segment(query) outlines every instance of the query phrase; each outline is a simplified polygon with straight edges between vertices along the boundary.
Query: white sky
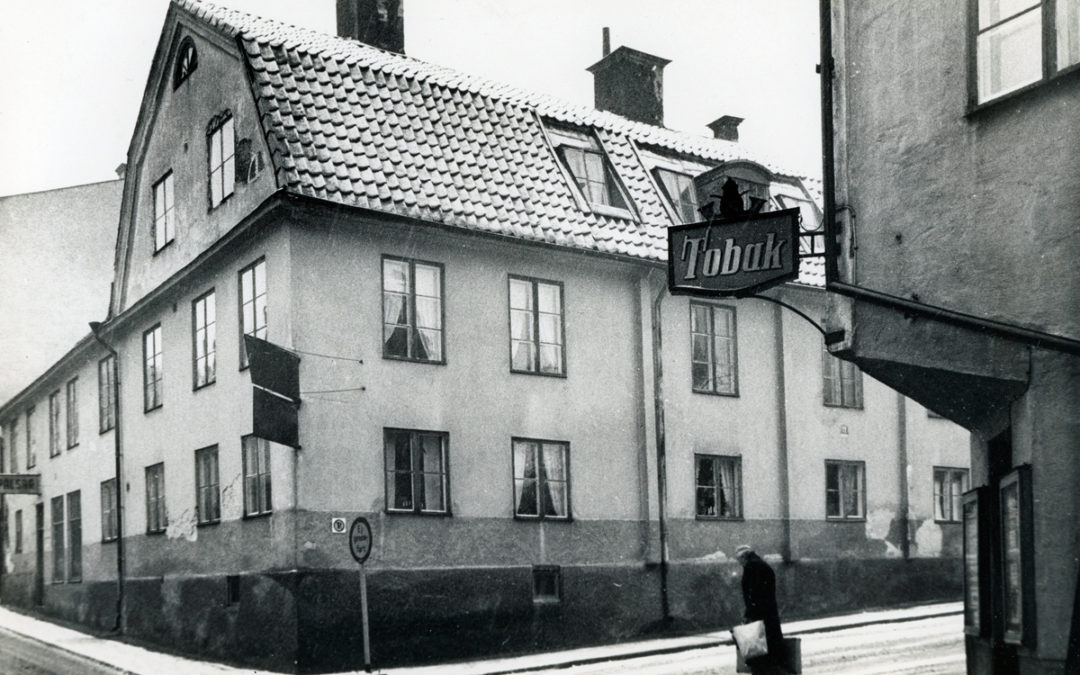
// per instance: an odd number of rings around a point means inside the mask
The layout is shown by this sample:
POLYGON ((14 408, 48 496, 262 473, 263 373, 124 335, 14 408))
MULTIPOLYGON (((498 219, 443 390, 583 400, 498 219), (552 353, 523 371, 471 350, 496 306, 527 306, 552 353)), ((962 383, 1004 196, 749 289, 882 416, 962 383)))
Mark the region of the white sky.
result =
MULTIPOLYGON (((601 27, 611 26, 613 49, 623 44, 673 61, 665 70, 665 122, 671 128, 707 135, 705 124, 725 114, 747 118, 740 128, 741 142, 800 174, 820 177, 820 124, 817 74, 817 0, 405 0, 406 52, 415 57, 587 105, 592 103, 592 76, 584 70, 601 57, 601 27)), ((3 0, 0 19, 0 196, 112 179, 117 165, 124 161, 153 54, 168 6, 168 0, 3 0)), ((222 0, 219 4, 327 32, 334 32, 334 0, 222 0)))

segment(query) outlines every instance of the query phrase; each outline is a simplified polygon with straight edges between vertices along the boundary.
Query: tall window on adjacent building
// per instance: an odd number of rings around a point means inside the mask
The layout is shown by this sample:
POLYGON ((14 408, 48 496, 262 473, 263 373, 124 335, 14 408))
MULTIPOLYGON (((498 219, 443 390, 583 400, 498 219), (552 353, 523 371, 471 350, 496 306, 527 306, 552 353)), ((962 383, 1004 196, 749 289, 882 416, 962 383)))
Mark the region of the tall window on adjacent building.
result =
MULTIPOLYGON (((31 405, 26 411, 25 415, 26 419, 26 470, 36 467, 36 446, 33 431, 33 422, 35 407, 31 405)), ((15 425, 13 422, 12 429, 11 472, 17 472, 16 452, 14 447, 15 425)), ((4 468, 0 464, 0 472, 4 468)))
POLYGON ((154 217, 154 251, 157 252, 173 241, 175 237, 175 221, 173 175, 171 171, 153 185, 154 217))
POLYGON ((737 362, 735 308, 729 306, 695 303, 690 303, 692 388, 695 392, 737 396, 737 362))
POLYGON ((148 534, 165 532, 167 524, 167 515, 165 498, 164 463, 159 463, 145 468, 146 508, 146 528, 148 534))
POLYGON ((174 68, 173 79, 173 85, 174 89, 178 87, 196 70, 198 63, 197 52, 193 40, 189 37, 185 37, 180 45, 174 68))
POLYGON ((220 521, 220 495, 218 469, 218 449, 216 445, 201 449, 195 451, 196 501, 196 514, 198 523, 203 524, 216 522, 220 521))
POLYGON ((61 424, 60 419, 61 412, 60 391, 55 391, 49 395, 49 453, 51 458, 59 455, 61 450, 60 433, 61 424))
POLYGON ((824 390, 823 395, 824 405, 835 407, 862 408, 863 404, 862 395, 862 373, 855 364, 834 357, 825 350, 823 358, 824 380, 824 390))
POLYGON ((244 516, 256 516, 271 513, 272 509, 271 492, 271 472, 269 442, 261 438, 249 435, 243 438, 242 443, 244 482, 244 516))
POLYGON ((115 357, 110 355, 99 361, 98 366, 99 433, 104 433, 115 428, 116 403, 115 396, 115 357))
POLYGON ((64 496, 58 496, 51 499, 52 533, 53 563, 52 578, 53 583, 63 583, 65 579, 65 568, 64 509, 64 496))
POLYGON ((66 383, 66 420, 67 446, 69 449, 77 445, 79 441, 79 424, 77 387, 78 381, 76 377, 66 383))
POLYGON ((149 411, 162 406, 163 380, 162 330, 159 324, 143 333, 144 396, 144 411, 149 411))
POLYGON ((444 342, 442 300, 443 294, 442 265, 384 256, 382 260, 383 280, 383 314, 384 332, 383 357, 430 362, 443 362, 444 342))
POLYGON ((18 429, 18 420, 16 416, 10 422, 8 426, 8 445, 9 449, 8 456, 8 464, 4 464, 0 463, 0 472, 4 471, 6 466, 11 473, 18 473, 17 451, 18 443, 17 433, 18 429))
POLYGON ((962 514, 961 508, 962 496, 968 486, 968 469, 942 468, 935 467, 933 472, 934 480, 934 513, 935 521, 942 522, 960 522, 962 514))
POLYGON ((509 277, 511 352, 511 371, 519 372, 560 375, 565 375, 564 330, 562 284, 518 277, 509 277))
POLYGON ((15 553, 23 553, 23 510, 16 510, 15 515, 15 553))
POLYGON ((556 127, 549 125, 547 131, 556 152, 564 167, 571 176, 584 199, 594 208, 598 207, 602 212, 606 209, 616 209, 611 214, 629 218, 629 202, 604 151, 595 136, 590 132, 567 128, 556 127))
POLYGON ((662 168, 655 168, 652 173, 663 190, 672 207, 683 223, 691 223, 701 220, 693 178, 686 174, 662 168))
POLYGON ((699 455, 695 456, 696 470, 696 514, 698 518, 738 519, 743 517, 742 502, 741 458, 736 456, 699 455))
POLYGON ((865 518, 865 464, 860 461, 842 461, 826 460, 826 515, 828 519, 850 519, 859 520, 865 518))
POLYGON ((67 494, 68 561, 68 568, 67 581, 72 582, 81 581, 82 562, 81 555, 82 544, 81 535, 81 498, 80 491, 74 491, 67 494))
POLYGON ((977 13, 977 33, 974 40, 976 58, 977 103, 982 103, 1053 76, 1057 73, 1080 63, 1080 0, 979 0, 975 5, 977 13))
POLYGON ((239 272, 241 332, 240 341, 240 361, 241 369, 248 368, 248 357, 243 336, 248 335, 261 339, 267 339, 267 313, 266 268, 265 260, 261 258, 239 272))
POLYGON ((235 180, 235 152, 234 123, 231 114, 226 112, 212 120, 208 128, 209 158, 209 191, 211 208, 215 207, 234 192, 235 180))
POLYGON ((449 477, 447 465, 448 434, 439 432, 393 429, 384 429, 384 460, 386 479, 386 507, 388 512, 406 512, 422 514, 449 514, 449 477))
POLYGON ((569 468, 569 443, 521 438, 512 440, 514 488, 514 514, 516 518, 535 519, 570 519, 569 468))
POLYGON ((216 309, 215 292, 211 290, 195 300, 192 305, 193 323, 193 352, 194 388, 198 389, 214 382, 216 375, 216 309))
POLYGON ((116 479, 113 478, 102 482, 100 486, 102 539, 103 542, 115 541, 118 537, 118 513, 117 502, 116 479))

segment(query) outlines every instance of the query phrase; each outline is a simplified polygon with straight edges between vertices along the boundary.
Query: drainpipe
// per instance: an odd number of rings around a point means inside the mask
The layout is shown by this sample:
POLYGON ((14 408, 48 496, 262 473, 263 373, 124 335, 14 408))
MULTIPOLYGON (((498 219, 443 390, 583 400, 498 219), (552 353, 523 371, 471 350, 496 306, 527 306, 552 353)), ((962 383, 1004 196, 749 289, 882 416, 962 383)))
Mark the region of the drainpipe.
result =
POLYGON ((666 523, 666 459, 662 364, 661 303, 668 289, 662 285, 652 304, 651 320, 652 324, 652 354, 654 373, 654 400, 657 458, 658 504, 658 520, 659 528, 661 599, 662 616, 664 621, 671 621, 668 588, 668 557, 666 523))
POLYGON ((897 407, 899 474, 899 517, 901 533, 900 547, 903 559, 908 560, 910 556, 909 517, 908 451, 906 427, 907 422, 906 415, 906 400, 903 394, 897 392, 897 407))
POLYGON ((830 0, 819 0, 819 16, 820 52, 818 68, 820 75, 823 173, 822 177, 823 199, 823 222, 826 235, 825 239, 826 255, 825 261, 826 289, 830 291, 833 283, 840 281, 837 262, 839 254, 837 224, 835 220, 835 170, 833 111, 833 93, 834 61, 832 55, 832 9, 830 0))
POLYGON ((774 304, 773 309, 775 331, 774 336, 774 350, 776 366, 776 389, 778 456, 778 488, 780 500, 780 513, 782 520, 782 531, 781 554, 784 562, 791 563, 791 518, 790 495, 790 475, 786 399, 786 382, 782 307, 774 304))
POLYGON ((117 527, 117 592, 116 615, 113 631, 123 633, 125 574, 125 558, 123 504, 124 485, 122 473, 121 412, 119 357, 117 352, 100 334, 102 326, 101 322, 94 321, 89 324, 94 337, 110 354, 113 366, 112 375, 115 417, 114 436, 114 456, 117 527))

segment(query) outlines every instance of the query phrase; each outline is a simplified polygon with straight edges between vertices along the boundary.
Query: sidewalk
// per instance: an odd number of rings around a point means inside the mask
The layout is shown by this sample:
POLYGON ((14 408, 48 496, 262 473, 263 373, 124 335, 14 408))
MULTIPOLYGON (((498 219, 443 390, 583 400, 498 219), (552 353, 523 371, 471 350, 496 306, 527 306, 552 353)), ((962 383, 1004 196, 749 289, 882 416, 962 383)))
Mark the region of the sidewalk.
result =
MULTIPOLYGON (((18 634, 134 675, 225 673, 269 673, 251 669, 237 668, 157 652, 115 640, 97 637, 25 615, 0 607, 0 630, 18 634)), ((449 664, 393 669, 382 672, 392 675, 494 675, 541 669, 559 668, 611 660, 632 658, 732 644, 730 632, 723 630, 687 636, 649 639, 611 645, 449 664)), ((784 635, 791 636, 853 628, 873 624, 908 621, 962 613, 962 602, 952 602, 889 610, 867 611, 825 618, 783 623, 784 635)))

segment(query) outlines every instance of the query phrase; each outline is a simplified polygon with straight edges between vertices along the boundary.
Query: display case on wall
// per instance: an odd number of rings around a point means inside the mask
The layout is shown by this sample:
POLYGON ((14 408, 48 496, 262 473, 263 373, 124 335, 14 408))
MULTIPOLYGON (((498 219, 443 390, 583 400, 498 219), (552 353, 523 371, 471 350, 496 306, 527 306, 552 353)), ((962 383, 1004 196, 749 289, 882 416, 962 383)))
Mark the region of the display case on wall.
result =
POLYGON ((998 489, 1001 534, 1002 586, 1003 599, 1002 634, 1005 642, 1011 644, 1033 645, 1035 633, 1034 576, 1032 538, 1031 474, 1029 466, 1021 466, 1000 479, 998 489))
POLYGON ((964 493, 962 500, 964 586, 964 630, 967 635, 979 637, 990 634, 991 604, 989 586, 989 560, 992 522, 990 509, 992 493, 989 487, 980 487, 964 493))

